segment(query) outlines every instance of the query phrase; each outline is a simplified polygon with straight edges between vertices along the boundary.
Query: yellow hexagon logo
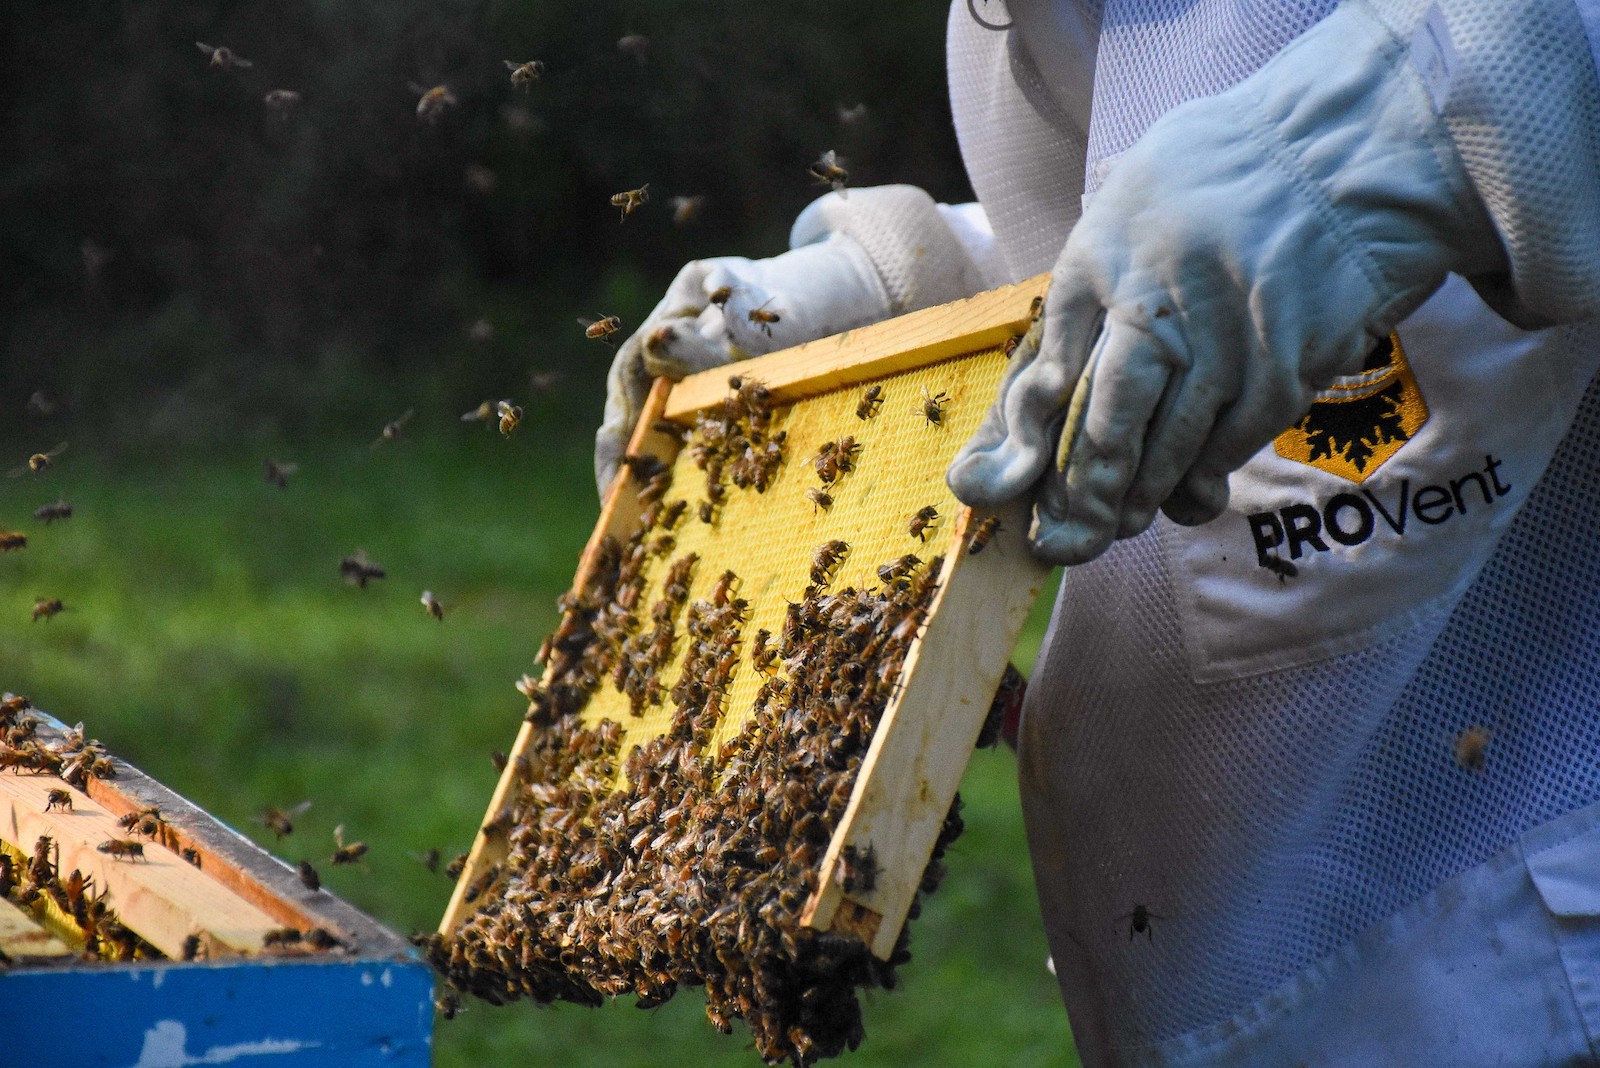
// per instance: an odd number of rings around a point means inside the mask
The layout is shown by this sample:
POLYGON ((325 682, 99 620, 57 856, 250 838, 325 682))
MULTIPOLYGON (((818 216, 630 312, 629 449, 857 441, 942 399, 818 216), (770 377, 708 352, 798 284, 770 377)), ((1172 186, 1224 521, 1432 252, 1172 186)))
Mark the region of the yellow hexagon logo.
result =
POLYGON ((1361 372, 1341 379, 1335 386, 1319 394, 1305 417, 1274 440, 1276 454, 1360 484, 1398 451, 1427 422, 1428 408, 1409 365, 1399 336, 1393 333, 1373 350, 1361 372))

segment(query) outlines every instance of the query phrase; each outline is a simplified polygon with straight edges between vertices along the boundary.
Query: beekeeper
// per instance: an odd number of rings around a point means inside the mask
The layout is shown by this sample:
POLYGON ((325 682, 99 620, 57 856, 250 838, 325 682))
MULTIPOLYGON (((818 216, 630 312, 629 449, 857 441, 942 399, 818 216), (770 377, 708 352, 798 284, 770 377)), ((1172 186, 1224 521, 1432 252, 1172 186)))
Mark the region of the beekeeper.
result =
POLYGON ((716 259, 691 264, 616 360, 595 462, 603 486, 653 373, 679 375, 1053 270, 1041 326, 1014 356, 987 420, 950 468, 951 488, 974 506, 1032 498, 1036 552, 1069 567, 1028 699, 1019 754, 1025 815, 1049 942, 1084 1064, 1536 1066, 1600 1057, 1600 399, 1590 384, 1600 363, 1600 0, 1008 0, 955 0, 948 29, 953 115, 980 206, 942 206, 907 186, 826 195, 799 216, 789 252, 769 260, 716 259), (770 298, 785 311, 768 339, 744 314, 770 298))

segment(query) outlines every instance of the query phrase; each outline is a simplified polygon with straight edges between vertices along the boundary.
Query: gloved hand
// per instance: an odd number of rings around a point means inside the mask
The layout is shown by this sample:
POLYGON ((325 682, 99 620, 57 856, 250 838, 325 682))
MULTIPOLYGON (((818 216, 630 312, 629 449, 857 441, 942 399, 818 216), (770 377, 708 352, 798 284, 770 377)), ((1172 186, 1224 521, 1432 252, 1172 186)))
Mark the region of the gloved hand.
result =
POLYGON ((1409 51, 1362 0, 1348 0, 1252 76, 1225 93, 1184 104, 1154 124, 1116 164, 1070 236, 1053 272, 1042 320, 1018 348, 987 419, 950 466, 948 484, 968 504, 990 507, 1038 487, 1032 543, 1039 556, 1064 565, 1086 561, 1151 524, 1158 506, 1177 523, 1199 524, 1219 515, 1228 500, 1227 476, 1295 421, 1336 375, 1357 371, 1365 353, 1455 271, 1464 275, 1503 270, 1504 252, 1409 51))
POLYGON ((604 419, 596 435, 595 472, 600 496, 608 491, 654 377, 664 375, 675 380, 698 371, 777 350, 877 321, 891 314, 891 300, 864 249, 848 235, 837 233, 763 261, 730 256, 691 262, 681 270, 661 302, 619 350, 610 369, 604 419), (757 308, 773 316, 769 321, 752 321, 749 313, 757 308))

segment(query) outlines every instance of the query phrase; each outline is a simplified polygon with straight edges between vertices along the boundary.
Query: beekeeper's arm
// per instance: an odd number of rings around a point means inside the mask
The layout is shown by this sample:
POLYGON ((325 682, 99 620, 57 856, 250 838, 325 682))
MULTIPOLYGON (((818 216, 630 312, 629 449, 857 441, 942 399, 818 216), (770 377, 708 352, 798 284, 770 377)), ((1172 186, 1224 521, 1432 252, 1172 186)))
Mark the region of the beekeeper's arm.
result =
POLYGON ((791 232, 791 251, 762 261, 729 256, 692 262, 683 268, 658 306, 619 350, 610 370, 604 420, 597 433, 595 460, 597 484, 602 497, 611 484, 654 376, 677 379, 701 370, 777 350, 908 312, 968 296, 1000 281, 1001 270, 988 223, 978 205, 940 206, 921 190, 910 186, 883 186, 824 195, 801 212, 791 232), (776 314, 776 322, 758 323, 749 318, 755 308, 776 314))
POLYGON ((1347 0, 1255 74, 1227 92, 1183 105, 1158 121, 1115 165, 1074 229, 1055 267, 1043 320, 1033 341, 1020 347, 986 422, 951 467, 950 485, 968 503, 991 504, 1036 491, 1035 549, 1058 563, 1082 562, 1150 524, 1158 507, 1179 523, 1204 523, 1227 505, 1227 476, 1305 412, 1317 390, 1358 367, 1365 353, 1453 272, 1463 275, 1510 321, 1525 328, 1581 320, 1600 313, 1600 90, 1591 40, 1600 41, 1597 0, 1347 0), (1070 454, 1063 467, 1057 460, 1063 425, 1070 454))

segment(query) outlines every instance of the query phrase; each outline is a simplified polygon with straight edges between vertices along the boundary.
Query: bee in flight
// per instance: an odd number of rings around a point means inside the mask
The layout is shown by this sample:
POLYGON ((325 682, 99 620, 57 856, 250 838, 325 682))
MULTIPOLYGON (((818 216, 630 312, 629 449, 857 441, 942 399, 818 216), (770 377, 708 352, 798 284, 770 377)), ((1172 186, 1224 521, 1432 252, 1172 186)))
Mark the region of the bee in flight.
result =
POLYGON ((506 67, 510 72, 510 80, 512 85, 525 91, 531 90, 532 85, 541 78, 545 70, 545 63, 541 60, 535 59, 519 64, 507 59, 503 61, 506 67))
POLYGON ((226 46, 215 46, 196 41, 197 49, 210 57, 210 66, 226 70, 238 68, 245 69, 253 66, 253 62, 239 56, 226 46))
POLYGON ((523 409, 508 400, 501 400, 496 407, 496 412, 500 433, 504 436, 509 436, 520 423, 523 413, 523 409))
POLYGON ((617 193, 610 197, 610 204, 620 209, 621 215, 618 222, 624 221, 626 217, 649 200, 648 183, 638 188, 617 193))
POLYGON ((419 601, 431 617, 441 622, 444 620, 444 608, 431 590, 424 590, 419 601))
POLYGON ((386 578, 386 571, 382 566, 370 560, 366 555, 364 549, 358 549, 355 554, 344 558, 340 564, 340 573, 346 582, 365 589, 369 581, 386 578))
POLYGON ((300 104, 302 97, 299 92, 287 89, 275 89, 266 93, 263 98, 263 104, 280 118, 287 119, 300 104))
POLYGON ((264 481, 281 489, 287 488, 289 478, 299 470, 299 465, 291 462, 282 462, 269 458, 265 461, 264 474, 264 481))
POLYGON ((437 123, 446 110, 457 105, 458 101, 447 85, 441 84, 427 89, 415 83, 410 83, 410 89, 420 97, 415 111, 418 119, 431 125, 437 123))
POLYGON ((35 453, 29 456, 25 463, 17 466, 8 471, 8 477, 18 477, 24 473, 31 472, 36 475, 41 475, 51 467, 56 459, 68 448, 67 443, 63 442, 48 452, 35 453))
POLYGON ((48 620, 66 609, 62 600, 58 598, 37 598, 32 609, 32 621, 37 622, 42 619, 48 620))
POLYGON ((385 425, 382 429, 379 436, 373 442, 371 448, 375 449, 387 442, 393 442, 399 438, 405 425, 415 416, 415 409, 408 409, 405 413, 385 425))
POLYGON ((834 191, 843 193, 849 175, 834 150, 830 149, 822 153, 820 157, 810 165, 809 171, 819 183, 830 186, 834 191))
POLYGON ((696 220, 703 209, 706 202, 706 197, 701 195, 693 196, 673 196, 671 200, 674 224, 678 226, 684 226, 696 220))
POLYGON ((772 334, 772 325, 780 321, 779 313, 766 310, 766 306, 775 298, 770 298, 759 307, 750 309, 747 314, 747 319, 770 338, 772 334))
POLYGON ((621 328, 621 320, 618 316, 602 316, 595 318, 580 317, 577 321, 585 328, 585 335, 588 339, 599 340, 608 345, 615 345, 609 338, 621 328))
POLYGON ((27 546, 28 540, 25 534, 18 532, 0 530, 0 552, 6 552, 20 550, 27 546))
POLYGON ((311 800, 306 800, 282 810, 274 806, 266 806, 259 818, 263 825, 274 832, 279 839, 294 833, 294 820, 311 808, 311 800))
POLYGON ((368 845, 364 842, 359 841, 346 843, 344 839, 344 827, 341 823, 334 830, 336 849, 331 858, 331 862, 336 866, 356 863, 368 852, 368 845))

